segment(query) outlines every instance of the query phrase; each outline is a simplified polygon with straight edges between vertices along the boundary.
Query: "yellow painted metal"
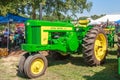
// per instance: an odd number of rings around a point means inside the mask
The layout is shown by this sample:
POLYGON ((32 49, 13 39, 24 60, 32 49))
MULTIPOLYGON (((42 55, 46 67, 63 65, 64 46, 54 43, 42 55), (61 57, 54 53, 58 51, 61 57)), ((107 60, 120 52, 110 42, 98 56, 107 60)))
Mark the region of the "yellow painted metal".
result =
POLYGON ((108 34, 115 30, 115 28, 104 28, 105 33, 108 34))
POLYGON ((67 31, 65 30, 69 31, 73 29, 72 27, 64 27, 52 26, 41 26, 41 44, 43 45, 47 45, 48 43, 48 32, 45 30, 49 30, 54 31, 54 30, 61 31, 67 31))
POLYGON ((0 57, 8 56, 8 49, 6 48, 0 48, 0 57))
POLYGON ((87 27, 87 25, 89 22, 89 20, 79 20, 79 22, 78 26, 87 27))
POLYGON ((104 56, 105 58, 107 46, 107 41, 103 33, 101 33, 97 35, 94 45, 94 53, 97 60, 99 61, 103 60, 104 56))
POLYGON ((41 44, 43 45, 47 45, 48 43, 48 32, 43 31, 49 29, 49 27, 41 27, 41 38, 40 36, 41 40, 41 44))
POLYGON ((32 74, 36 74, 36 75, 42 72, 43 69, 45 65, 43 60, 41 59, 35 59, 32 63, 30 69, 32 74))
POLYGON ((115 28, 104 28, 105 31, 115 30, 115 28))
POLYGON ((82 24, 88 24, 89 22, 89 20, 79 20, 79 23, 82 24))

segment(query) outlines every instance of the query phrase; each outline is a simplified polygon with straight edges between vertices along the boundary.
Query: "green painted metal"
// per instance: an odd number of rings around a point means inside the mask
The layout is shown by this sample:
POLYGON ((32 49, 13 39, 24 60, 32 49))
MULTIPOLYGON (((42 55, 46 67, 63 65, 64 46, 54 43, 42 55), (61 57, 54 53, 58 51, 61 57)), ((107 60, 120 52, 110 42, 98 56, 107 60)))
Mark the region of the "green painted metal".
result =
POLYGON ((42 21, 38 20, 29 20, 25 23, 27 27, 28 26, 59 26, 57 27, 62 26, 69 27, 67 26, 73 27, 74 25, 70 23, 66 22, 62 22, 58 21, 54 22, 50 21, 44 21, 40 20, 42 21))
POLYGON ((78 53, 82 51, 82 45, 83 39, 87 33, 92 27, 93 26, 85 26, 87 27, 77 26, 76 27, 71 23, 66 22, 62 22, 56 21, 57 22, 45 21, 33 20, 29 20, 25 23, 26 27, 25 25, 25 31, 26 43, 24 44, 22 44, 22 50, 24 50, 28 52, 36 52, 46 50, 53 50, 57 51, 56 50, 60 52, 65 54, 66 53, 67 55, 68 51, 70 53, 78 53), (47 38, 48 38, 47 40, 43 40, 47 38), (45 37, 46 36, 48 37, 45 37), (45 42, 46 41, 48 42, 45 42))
POLYGON ((108 41, 108 47, 113 48, 115 43, 116 43, 114 39, 115 37, 115 26, 112 26, 110 25, 105 28, 106 30, 107 28, 107 33, 106 33, 108 41))
POLYGON ((118 73, 120 76, 120 56, 118 59, 118 73))
POLYGON ((113 48, 114 46, 115 41, 114 40, 114 33, 110 33, 112 34, 107 34, 108 43, 108 47, 113 48))
POLYGON ((71 33, 67 33, 68 39, 67 40, 67 44, 69 44, 65 47, 68 47, 69 51, 75 52, 75 50, 76 52, 79 45, 79 39, 78 41, 76 32, 69 32, 71 33))
POLYGON ((32 35, 32 43, 35 44, 40 44, 40 30, 39 26, 34 26, 36 27, 32 28, 32 33, 35 33, 33 34, 32 35))

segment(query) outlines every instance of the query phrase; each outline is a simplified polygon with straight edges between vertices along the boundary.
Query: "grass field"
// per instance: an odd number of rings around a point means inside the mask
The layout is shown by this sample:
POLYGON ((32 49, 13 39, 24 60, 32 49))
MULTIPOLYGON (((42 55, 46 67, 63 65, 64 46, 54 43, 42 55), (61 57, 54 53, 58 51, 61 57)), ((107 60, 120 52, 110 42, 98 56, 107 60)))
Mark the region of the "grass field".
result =
MULTIPOLYGON (((116 50, 114 49, 112 49, 107 56, 107 59, 105 64, 101 66, 94 67, 90 67, 85 64, 83 59, 82 56, 83 55, 72 55, 69 59, 62 61, 56 61, 54 60, 50 57, 48 57, 49 66, 48 67, 46 73, 42 76, 38 78, 34 79, 30 79, 33 80, 120 80, 120 76, 117 73, 117 61, 116 50)), ((29 80, 27 79, 23 77, 22 78, 22 74, 17 74, 17 66, 20 56, 10 56, 6 58, 1 58, 0 61, 0 80, 29 80)))

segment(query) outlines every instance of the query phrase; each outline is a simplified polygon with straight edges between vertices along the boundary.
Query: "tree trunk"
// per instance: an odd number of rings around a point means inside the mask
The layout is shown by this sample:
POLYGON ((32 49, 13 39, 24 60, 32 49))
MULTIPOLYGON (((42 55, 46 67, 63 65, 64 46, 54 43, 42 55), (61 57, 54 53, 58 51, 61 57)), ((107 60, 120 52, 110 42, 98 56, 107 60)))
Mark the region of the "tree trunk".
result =
POLYGON ((35 5, 32 5, 32 19, 36 19, 36 10, 35 5))

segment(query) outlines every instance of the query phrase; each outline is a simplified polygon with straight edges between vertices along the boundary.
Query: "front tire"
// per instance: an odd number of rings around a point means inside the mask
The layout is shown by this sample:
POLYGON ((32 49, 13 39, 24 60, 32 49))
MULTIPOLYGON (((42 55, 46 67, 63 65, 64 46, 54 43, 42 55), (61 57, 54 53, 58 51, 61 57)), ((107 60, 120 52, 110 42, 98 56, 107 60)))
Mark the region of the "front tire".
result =
POLYGON ((35 78, 40 76, 44 74, 47 68, 48 63, 46 57, 40 54, 36 54, 29 56, 25 62, 24 67, 24 71, 27 77, 30 78, 35 78))
POLYGON ((29 55, 29 53, 26 53, 22 55, 19 61, 18 66, 18 71, 23 74, 24 74, 24 64, 26 60, 29 55))
POLYGON ((93 66, 102 64, 105 60, 107 52, 107 39, 103 29, 99 27, 93 27, 95 28, 91 29, 83 40, 83 45, 84 51, 82 52, 84 52, 83 56, 85 61, 88 65, 93 66))

